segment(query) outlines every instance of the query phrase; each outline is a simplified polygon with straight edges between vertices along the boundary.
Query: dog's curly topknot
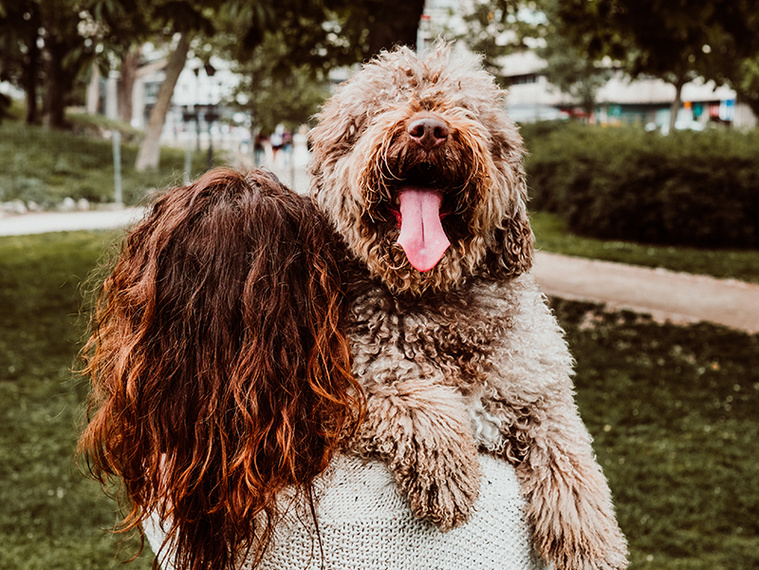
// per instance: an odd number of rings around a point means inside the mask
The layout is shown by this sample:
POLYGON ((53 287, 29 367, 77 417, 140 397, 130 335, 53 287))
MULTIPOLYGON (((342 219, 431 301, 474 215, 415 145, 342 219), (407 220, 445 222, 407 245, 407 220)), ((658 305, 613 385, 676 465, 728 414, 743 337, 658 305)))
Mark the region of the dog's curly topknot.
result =
POLYGON ((383 53, 363 67, 363 71, 343 84, 318 115, 319 122, 309 135, 313 151, 311 193, 346 242, 351 253, 394 291, 421 294, 426 290, 444 291, 457 287, 469 276, 490 276, 500 279, 517 276, 531 268, 533 239, 527 217, 522 141, 517 128, 505 112, 504 94, 474 55, 456 52, 449 45, 439 44, 422 59, 406 47, 383 53), (406 186, 431 188, 442 194, 441 223, 451 245, 431 271, 416 271, 398 243, 398 196, 406 186), (413 123, 423 119, 442 127, 442 138, 431 148, 414 136, 413 123))

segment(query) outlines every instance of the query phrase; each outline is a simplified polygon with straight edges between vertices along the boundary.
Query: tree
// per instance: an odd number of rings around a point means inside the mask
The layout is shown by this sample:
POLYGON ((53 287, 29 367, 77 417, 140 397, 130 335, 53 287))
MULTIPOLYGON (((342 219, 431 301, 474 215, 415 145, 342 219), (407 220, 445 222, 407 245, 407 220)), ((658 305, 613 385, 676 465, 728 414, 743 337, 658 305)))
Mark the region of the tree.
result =
POLYGON ((235 69, 243 78, 237 90, 236 97, 242 108, 246 110, 252 118, 251 131, 270 134, 280 122, 292 130, 309 120, 329 94, 325 74, 315 67, 304 63, 294 64, 286 55, 286 44, 282 41, 281 32, 267 32, 262 42, 252 51, 249 59, 239 62, 235 69))
POLYGON ((37 89, 41 71, 40 50, 38 41, 41 24, 38 4, 32 0, 21 0, 17 2, 0 3, 0 80, 9 82, 24 90, 26 97, 26 124, 36 124, 39 120, 39 108, 37 98, 37 89))
POLYGON ((154 0, 151 16, 155 26, 170 37, 175 36, 164 72, 165 76, 159 88, 157 99, 151 111, 144 137, 140 146, 135 165, 136 170, 141 171, 158 168, 160 159, 160 137, 171 102, 175 85, 187 59, 193 37, 211 37, 215 30, 212 21, 221 3, 209 0, 203 3, 189 0, 154 0))
POLYGON ((71 101, 73 91, 84 70, 98 57, 98 49, 104 45, 108 48, 99 52, 104 58, 114 43, 103 37, 107 28, 103 23, 117 8, 121 7, 120 19, 112 15, 111 20, 131 21, 135 18, 125 18, 131 0, 20 0, 0 4, 0 76, 23 89, 26 94, 26 123, 37 123, 39 118, 38 95, 42 96, 45 125, 55 128, 65 128, 65 108, 71 101))
POLYGON ((609 56, 620 63, 632 77, 644 74, 660 78, 674 86, 676 94, 672 104, 670 128, 674 127, 676 116, 681 104, 681 91, 684 84, 698 76, 722 84, 737 81, 740 76, 740 66, 745 59, 759 53, 759 16, 752 0, 705 0, 701 2, 662 2, 658 0, 597 0, 590 2, 583 0, 550 0, 558 31, 574 45, 586 51, 591 58, 609 56))
POLYGON ((500 84, 506 86, 506 79, 503 74, 502 57, 541 42, 546 34, 546 22, 536 2, 517 0, 475 0, 471 5, 471 10, 464 17, 466 32, 452 35, 457 39, 464 42, 471 51, 481 54, 483 58, 483 64, 498 80, 500 84))
MULTIPOLYGON (((289 72, 294 75, 291 81, 306 81, 313 86, 313 80, 323 76, 323 70, 353 62, 399 43, 415 46, 418 23, 423 9, 424 0, 363 0, 356 2, 345 0, 269 0, 258 2, 243 0, 206 0, 201 4, 184 0, 154 0, 172 8, 165 15, 172 23, 166 28, 186 35, 194 31, 207 39, 226 21, 234 25, 226 31, 236 47, 230 51, 233 60, 246 63, 267 37, 278 39, 287 50, 278 58, 277 75, 268 78, 276 80, 270 85, 276 85, 289 72)), ((146 134, 136 165, 138 170, 157 166, 159 147, 157 143, 176 80, 172 83, 167 67, 166 89, 159 90, 159 100, 153 109, 146 134)), ((264 70, 250 70, 251 85, 256 88, 267 78, 256 76, 264 70)), ((253 96, 250 101, 275 101, 271 98, 253 96)), ((181 52, 176 52, 176 65, 181 59, 181 52)), ((290 104, 291 112, 297 110, 290 104)))
POLYGON ((610 69, 587 57, 575 47, 569 44, 563 36, 556 34, 550 34, 547 39, 546 45, 538 50, 538 55, 545 60, 546 64, 543 70, 550 83, 571 97, 583 110, 588 122, 592 122, 596 107, 598 90, 606 84, 612 74, 610 69))
POLYGON ((483 55, 483 63, 499 80, 502 85, 507 86, 507 79, 503 75, 502 57, 520 50, 533 49, 546 62, 543 71, 553 85, 573 98, 584 110, 589 121, 595 109, 597 91, 608 79, 610 72, 566 40, 558 31, 550 13, 553 4, 550 0, 534 1, 512 0, 477 0, 472 4, 470 12, 465 15, 466 33, 458 35, 472 51, 483 55))
POLYGON ((389 49, 396 45, 405 45, 416 48, 418 26, 424 9, 425 0, 364 0, 363 4, 364 16, 364 25, 368 30, 366 55, 371 56, 376 54, 383 49, 389 49))
POLYGON ((84 26, 86 19, 86 13, 80 10, 78 3, 73 0, 36 0, 40 13, 40 39, 43 45, 44 78, 45 82, 43 110, 43 120, 46 126, 59 129, 65 128, 65 109, 68 102, 67 97, 71 92, 81 73, 92 60, 94 55, 94 45, 86 39, 84 26))
POLYGON ((185 31, 180 34, 177 42, 172 51, 165 68, 165 76, 159 88, 156 101, 151 111, 144 137, 139 149, 135 165, 136 170, 141 171, 158 168, 160 157, 160 137, 170 105, 174 88, 181 72, 186 62, 190 44, 191 32, 185 31))
POLYGON ((738 97, 750 107, 755 115, 759 118, 759 56, 748 58, 741 63, 739 78, 732 83, 738 94, 738 97))

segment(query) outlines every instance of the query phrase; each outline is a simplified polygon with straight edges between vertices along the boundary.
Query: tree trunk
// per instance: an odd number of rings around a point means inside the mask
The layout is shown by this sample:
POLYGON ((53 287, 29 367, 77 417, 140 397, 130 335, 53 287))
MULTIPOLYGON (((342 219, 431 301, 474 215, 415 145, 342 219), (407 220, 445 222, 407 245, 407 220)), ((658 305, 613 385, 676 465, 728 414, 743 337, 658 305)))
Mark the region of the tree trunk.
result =
POLYGON ((65 125, 65 96, 69 92, 68 85, 72 82, 63 66, 63 54, 68 53, 57 43, 48 38, 45 49, 48 57, 47 76, 45 94, 45 100, 43 112, 43 124, 47 127, 55 129, 63 129, 65 125))
POLYGON ((121 65, 121 76, 118 85, 118 111, 120 120, 130 124, 133 110, 132 101, 132 94, 137 72, 139 67, 140 51, 140 47, 131 47, 127 53, 121 65))
POLYGON ((100 70, 97 63, 93 62, 91 69, 91 74, 86 95, 86 112, 90 115, 97 115, 100 107, 100 70))
POLYGON ((190 33, 184 32, 180 37, 178 44, 172 53, 165 69, 165 78, 160 86, 156 102, 151 112, 145 135, 140 147, 135 165, 136 171, 142 171, 158 168, 160 157, 160 138, 168 111, 170 106, 174 88, 181 72, 186 62, 190 41, 190 33))
POLYGON ((375 55, 382 49, 390 49, 396 45, 405 45, 416 49, 417 33, 421 16, 424 10, 424 0, 382 0, 369 4, 374 19, 369 29, 368 43, 369 57, 375 55))
POLYGON ((675 132, 675 125, 680 108, 682 104, 682 88, 686 81, 682 78, 678 78, 674 85, 676 89, 675 99, 673 101, 670 108, 669 133, 675 132))
POLYGON ((30 35, 29 40, 27 44, 28 50, 23 76, 24 89, 26 97, 26 113, 25 120, 26 124, 37 124, 39 121, 39 107, 37 98, 38 75, 40 59, 39 57, 40 51, 38 44, 40 23, 39 12, 35 4, 31 2, 30 7, 30 20, 32 24, 33 31, 30 35))

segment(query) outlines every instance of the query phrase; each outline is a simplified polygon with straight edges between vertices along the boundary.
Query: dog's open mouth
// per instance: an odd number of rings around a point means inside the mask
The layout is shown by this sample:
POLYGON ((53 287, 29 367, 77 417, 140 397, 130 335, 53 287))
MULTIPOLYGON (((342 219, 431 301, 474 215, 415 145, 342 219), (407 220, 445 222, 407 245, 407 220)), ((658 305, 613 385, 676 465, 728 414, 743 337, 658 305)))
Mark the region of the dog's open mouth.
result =
POLYGON ((442 258, 450 243, 442 227, 440 208, 442 201, 442 193, 432 188, 405 186, 398 190, 399 208, 396 214, 400 225, 400 234, 397 241, 403 249, 410 264, 420 272, 430 271, 442 258))
POLYGON ((440 188, 448 184, 442 184, 431 165, 423 164, 409 170, 395 190, 396 205, 392 210, 399 224, 400 233, 397 241, 403 249, 410 264, 420 272, 430 271, 437 265, 450 245, 450 241, 443 228, 441 219, 444 215, 444 191, 440 188))

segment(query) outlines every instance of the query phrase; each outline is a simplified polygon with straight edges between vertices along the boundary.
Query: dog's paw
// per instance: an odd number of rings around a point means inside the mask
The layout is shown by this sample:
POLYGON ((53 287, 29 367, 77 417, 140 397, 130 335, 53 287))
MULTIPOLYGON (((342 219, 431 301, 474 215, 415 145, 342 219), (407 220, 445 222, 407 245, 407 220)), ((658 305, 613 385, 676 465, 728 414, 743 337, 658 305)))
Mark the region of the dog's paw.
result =
POLYGON ((446 532, 462 524, 468 520, 479 494, 481 482, 481 471, 474 446, 467 453, 460 448, 449 453, 436 453, 419 458, 418 463, 399 475, 399 485, 408 498, 412 510, 417 518, 431 521, 442 531, 446 532))
POLYGON ((628 554, 626 542, 618 528, 590 529, 581 525, 577 528, 569 529, 565 527, 561 537, 556 536, 536 535, 535 540, 544 559, 552 564, 555 570, 625 570, 628 566, 628 554))
POLYGON ((552 563, 555 570, 624 570, 628 568, 627 549, 623 538, 620 543, 615 545, 605 545, 605 551, 597 551, 592 545, 567 549, 566 546, 560 547, 550 555, 544 557, 552 563))

